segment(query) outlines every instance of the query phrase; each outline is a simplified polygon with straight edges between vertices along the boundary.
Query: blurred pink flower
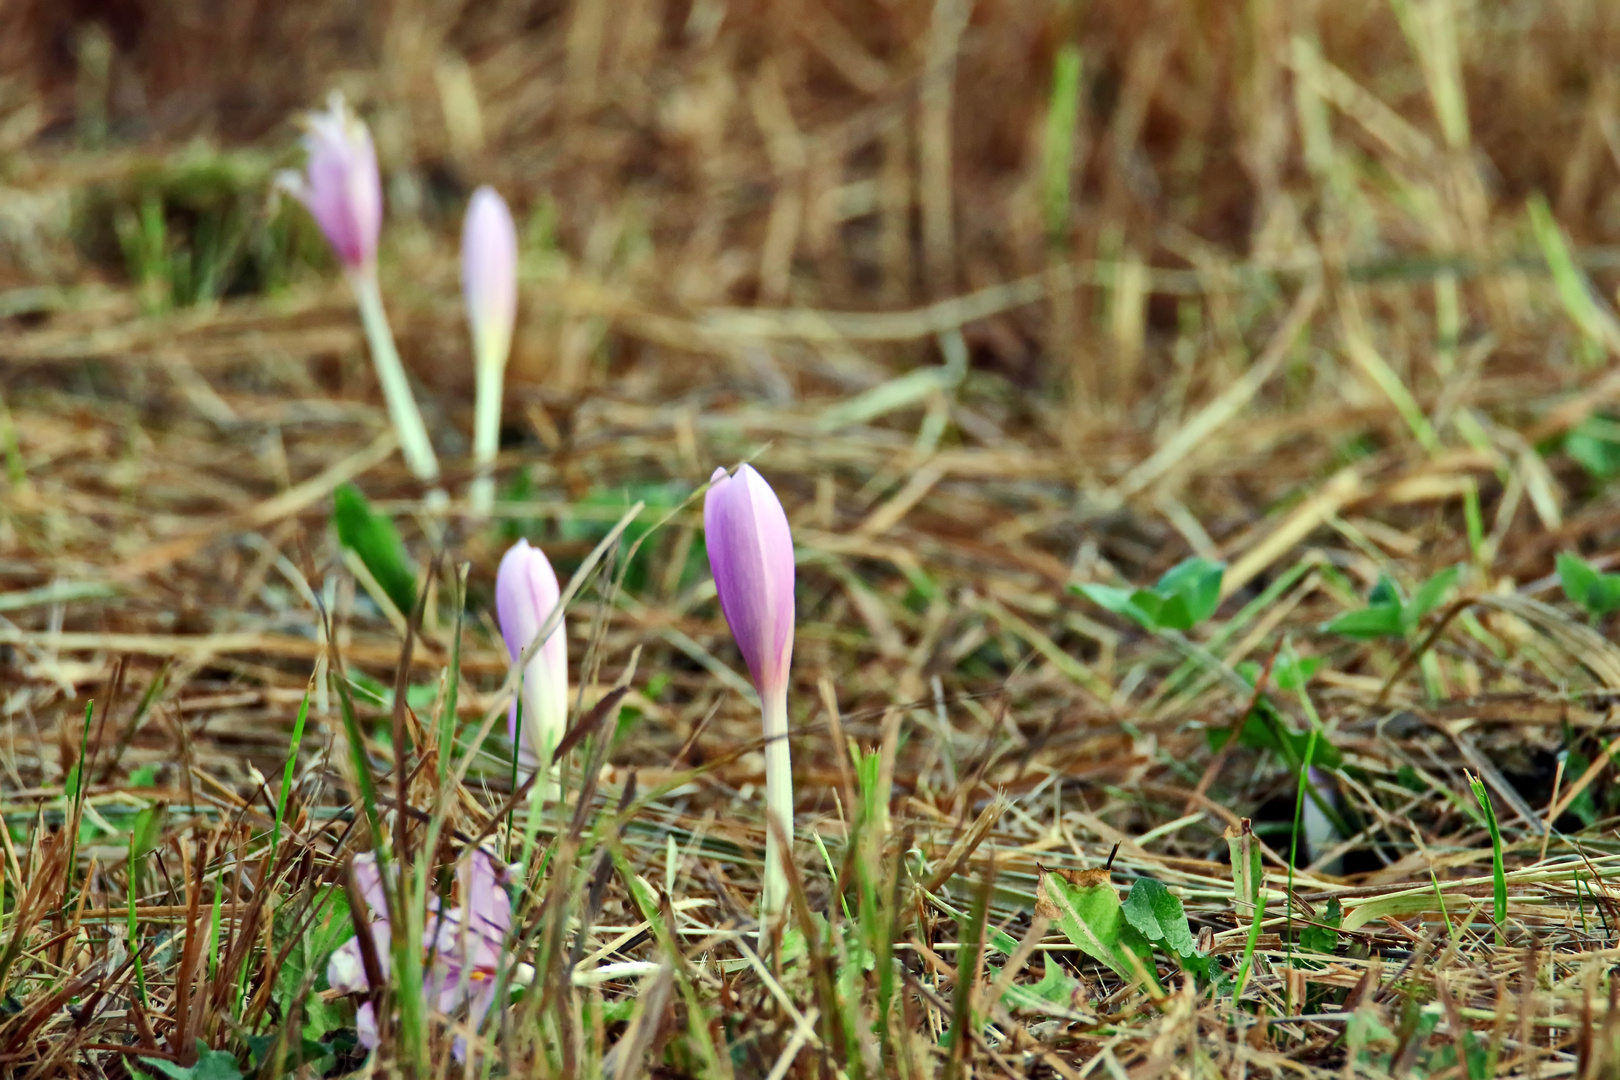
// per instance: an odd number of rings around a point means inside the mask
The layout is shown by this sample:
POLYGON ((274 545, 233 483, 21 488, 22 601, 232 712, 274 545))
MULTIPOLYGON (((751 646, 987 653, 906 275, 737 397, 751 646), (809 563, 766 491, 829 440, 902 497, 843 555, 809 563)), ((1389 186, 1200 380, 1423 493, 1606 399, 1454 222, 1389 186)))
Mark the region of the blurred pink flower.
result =
MULTIPOLYGON (((493 1006, 506 941, 512 918, 510 901, 504 889, 504 875, 485 851, 477 850, 457 869, 459 904, 443 911, 437 896, 428 897, 422 946, 427 963, 423 991, 439 1012, 448 1016, 467 1004, 469 1026, 476 1029, 493 1006)), ((355 873, 367 906, 371 932, 382 978, 388 979, 391 968, 391 930, 382 883, 374 856, 367 854, 355 858, 355 873)), ((332 989, 349 994, 365 993, 371 989, 366 977, 358 938, 350 938, 331 956, 326 974, 332 989)), ((374 1006, 368 1000, 357 1009, 356 1024, 360 1043, 374 1050, 379 1040, 374 1006)), ((509 981, 523 982, 527 966, 506 962, 509 981)), ((465 1039, 458 1035, 452 1048, 458 1060, 465 1055, 465 1039)))
POLYGON ((516 313, 518 245, 514 222, 506 201, 492 188, 485 184, 474 192, 468 205, 462 234, 461 273, 465 305, 474 343, 475 359, 481 365, 504 365, 510 348, 516 313))
POLYGON ((374 265, 382 219, 382 194, 377 160, 369 129, 347 108, 341 93, 333 92, 326 111, 307 114, 302 142, 308 156, 304 172, 288 171, 278 176, 278 185, 302 201, 316 221, 344 267, 350 273, 369 272, 374 265))

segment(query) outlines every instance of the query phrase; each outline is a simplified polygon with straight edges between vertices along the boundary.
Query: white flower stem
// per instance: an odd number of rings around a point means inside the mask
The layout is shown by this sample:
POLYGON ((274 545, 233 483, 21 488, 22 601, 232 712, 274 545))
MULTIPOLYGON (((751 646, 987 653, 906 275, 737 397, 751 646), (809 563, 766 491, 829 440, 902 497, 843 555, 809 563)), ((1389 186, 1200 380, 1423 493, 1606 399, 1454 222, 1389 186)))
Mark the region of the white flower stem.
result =
MULTIPOLYGON (((791 842, 794 823, 794 798, 790 744, 787 736, 788 726, 786 687, 762 697, 763 732, 765 740, 766 803, 767 823, 774 817, 782 831, 791 842)), ((778 840, 776 831, 768 827, 763 885, 761 939, 765 938, 767 924, 785 910, 789 890, 784 861, 792 857, 791 844, 785 848, 778 840)))
POLYGON ((469 489, 471 507, 476 514, 488 515, 493 507, 495 487, 491 468, 498 449, 504 378, 507 356, 505 351, 480 343, 476 351, 476 400, 474 442, 474 461, 477 474, 469 489))
POLYGON ((399 438, 403 455, 409 468, 422 481, 438 481, 439 466, 420 412, 413 396, 389 326, 375 274, 363 271, 349 275, 378 378, 383 390, 391 421, 399 438))

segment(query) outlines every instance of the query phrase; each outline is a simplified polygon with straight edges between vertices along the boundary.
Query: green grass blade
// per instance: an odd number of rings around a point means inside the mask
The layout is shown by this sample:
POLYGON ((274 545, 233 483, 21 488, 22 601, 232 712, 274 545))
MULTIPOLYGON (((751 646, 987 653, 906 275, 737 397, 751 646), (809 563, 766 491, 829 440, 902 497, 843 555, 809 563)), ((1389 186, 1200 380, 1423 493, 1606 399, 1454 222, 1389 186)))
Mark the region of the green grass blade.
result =
POLYGON ((1471 787, 1484 815, 1492 845, 1493 907, 1498 945, 1505 944, 1505 934, 1503 928, 1507 913, 1507 891, 1503 858, 1502 841, 1497 817, 1485 786, 1479 777, 1468 774, 1471 787))

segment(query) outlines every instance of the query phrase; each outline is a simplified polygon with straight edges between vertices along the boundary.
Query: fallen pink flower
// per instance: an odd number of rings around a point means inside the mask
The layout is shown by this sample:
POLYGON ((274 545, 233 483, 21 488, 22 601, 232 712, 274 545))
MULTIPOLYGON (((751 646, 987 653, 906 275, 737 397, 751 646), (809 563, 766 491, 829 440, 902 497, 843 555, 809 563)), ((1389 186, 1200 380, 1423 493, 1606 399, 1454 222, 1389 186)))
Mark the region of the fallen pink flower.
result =
MULTIPOLYGON (((443 911, 437 896, 429 896, 422 945, 425 961, 423 992, 440 1014, 452 1015, 465 1004, 468 1010, 467 1026, 477 1029, 494 1004, 512 914, 502 872, 491 857, 480 848, 457 869, 459 904, 443 911)), ((370 928, 382 978, 389 979, 391 967, 391 929, 381 877, 374 857, 368 853, 355 858, 355 873, 371 919, 370 928)), ((357 936, 335 950, 326 969, 330 988, 349 995, 370 992, 357 936)), ((371 1050, 378 1045, 377 1017, 369 1000, 357 1009, 356 1026, 360 1042, 371 1050)), ((506 962, 509 983, 521 983, 533 977, 528 965, 506 962)), ((465 1039, 457 1035, 452 1049, 458 1059, 465 1057, 465 1039)))

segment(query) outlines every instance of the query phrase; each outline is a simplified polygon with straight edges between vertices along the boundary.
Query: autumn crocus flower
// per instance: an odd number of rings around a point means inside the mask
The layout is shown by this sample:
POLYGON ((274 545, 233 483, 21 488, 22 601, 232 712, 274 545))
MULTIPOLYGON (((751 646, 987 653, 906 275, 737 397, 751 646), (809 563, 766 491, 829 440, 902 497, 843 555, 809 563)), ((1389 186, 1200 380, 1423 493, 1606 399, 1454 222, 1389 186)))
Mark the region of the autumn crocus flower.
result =
MULTIPOLYGON (((704 505, 705 541, 722 611, 748 667, 761 702, 765 748, 767 812, 791 839, 794 820, 794 803, 786 699, 793 641, 795 572, 792 539, 785 512, 767 481, 746 463, 732 477, 722 468, 714 472, 704 505)), ((775 830, 767 830, 763 909, 767 917, 779 914, 785 905, 787 892, 784 858, 775 830)))
POLYGON ((462 234, 461 271, 465 305, 471 332, 476 372, 476 405, 474 439, 474 460, 479 473, 470 490, 473 509, 487 514, 493 502, 493 479, 487 474, 498 447, 503 381, 511 344, 516 313, 518 246, 515 225, 506 203, 492 187, 482 186, 474 192, 467 210, 462 234))
MULTIPOLYGON (((518 747, 518 700, 522 703, 522 736, 534 767, 546 770, 547 776, 535 787, 540 798, 556 797, 556 780, 551 758, 566 729, 568 704, 567 650, 563 622, 559 617, 554 630, 532 655, 524 669, 519 696, 514 700, 509 718, 509 731, 516 751, 518 747)), ((521 539, 503 557, 496 580, 496 608, 502 634, 513 662, 519 662, 559 603, 560 591, 555 573, 543 552, 521 539)))
POLYGON ((389 328, 377 280, 376 257, 382 218, 382 192, 375 149, 368 129, 347 107, 340 92, 332 94, 327 111, 308 114, 302 141, 307 157, 304 172, 288 171, 279 175, 276 185, 301 200, 324 233, 353 288, 381 387, 408 466, 420 480, 436 481, 440 469, 389 328))
MULTIPOLYGON (((426 960, 423 988, 427 998, 440 1013, 449 1017, 466 1004, 469 1027, 476 1029, 493 1006, 503 965, 510 982, 520 984, 532 980, 532 968, 504 960, 503 951, 511 923, 511 903, 503 887, 505 878, 488 853, 477 849, 457 870, 458 904, 443 910, 437 896, 428 897, 422 947, 426 960)), ((391 930, 382 881, 375 858, 368 853, 355 858, 354 871, 365 903, 381 977, 387 981, 391 967, 391 930)), ((358 938, 350 938, 332 954, 327 972, 329 986, 340 993, 356 994, 370 991, 358 938)), ((378 1045, 377 1017, 369 1000, 357 1009, 356 1026, 361 1044, 373 1049, 378 1045)), ((458 1036, 452 1049, 458 1059, 465 1055, 465 1040, 458 1036)))

